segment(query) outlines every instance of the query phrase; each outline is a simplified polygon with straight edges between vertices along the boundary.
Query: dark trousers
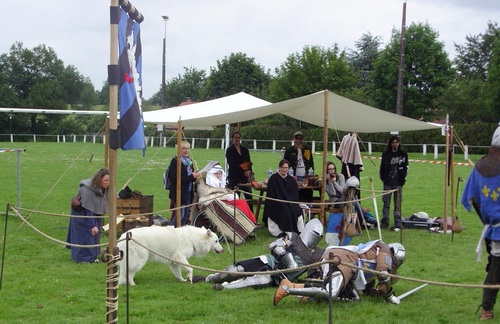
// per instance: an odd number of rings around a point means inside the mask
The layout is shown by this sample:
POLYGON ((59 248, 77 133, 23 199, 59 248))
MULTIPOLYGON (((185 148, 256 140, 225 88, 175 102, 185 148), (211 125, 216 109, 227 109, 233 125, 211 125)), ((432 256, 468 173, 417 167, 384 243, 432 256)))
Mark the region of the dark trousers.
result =
MULTIPOLYGON (((489 256, 489 262, 487 268, 488 272, 484 282, 485 285, 498 285, 500 282, 500 257, 489 256)), ((494 289, 484 288, 483 293, 482 308, 486 310, 493 310, 498 292, 498 289, 494 289)))

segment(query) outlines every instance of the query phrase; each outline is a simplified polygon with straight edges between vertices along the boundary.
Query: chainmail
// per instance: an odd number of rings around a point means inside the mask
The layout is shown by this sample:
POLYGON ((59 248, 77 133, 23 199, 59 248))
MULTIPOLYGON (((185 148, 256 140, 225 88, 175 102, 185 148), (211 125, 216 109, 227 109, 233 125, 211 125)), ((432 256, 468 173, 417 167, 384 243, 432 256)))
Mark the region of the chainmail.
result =
POLYGON ((304 265, 308 265, 319 261, 322 257, 324 250, 320 248, 315 248, 314 250, 310 251, 297 233, 292 233, 292 248, 301 259, 303 261, 304 265))

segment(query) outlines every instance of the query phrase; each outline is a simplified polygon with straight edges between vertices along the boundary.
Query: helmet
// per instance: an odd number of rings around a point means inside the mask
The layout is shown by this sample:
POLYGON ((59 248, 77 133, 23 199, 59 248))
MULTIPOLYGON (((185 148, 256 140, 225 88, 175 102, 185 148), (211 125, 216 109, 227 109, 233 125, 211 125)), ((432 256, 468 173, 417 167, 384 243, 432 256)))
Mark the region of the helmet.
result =
POLYGON ((405 255, 405 249, 403 245, 399 243, 392 243, 388 244, 391 250, 393 257, 393 262, 396 268, 398 268, 404 263, 405 255))
POLYGON ((497 129, 496 129, 492 138, 491 146, 494 147, 500 147, 500 124, 499 122, 497 129))
POLYGON ((346 186, 346 188, 359 188, 359 179, 357 177, 353 176, 352 176, 348 178, 345 184, 346 186))
POLYGON ((316 247, 316 246, 323 236, 323 226, 320 220, 316 218, 312 218, 306 225, 300 234, 301 241, 306 245, 308 249, 312 249, 316 247))

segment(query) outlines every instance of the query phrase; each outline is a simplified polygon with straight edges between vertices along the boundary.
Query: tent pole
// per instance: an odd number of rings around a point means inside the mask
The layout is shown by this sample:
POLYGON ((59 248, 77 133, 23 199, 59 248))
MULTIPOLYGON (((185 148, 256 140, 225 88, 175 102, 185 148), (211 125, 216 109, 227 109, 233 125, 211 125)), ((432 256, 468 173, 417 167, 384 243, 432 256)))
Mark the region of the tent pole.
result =
POLYGON ((181 222, 182 212, 180 208, 181 204, 181 152, 182 130, 182 123, 180 117, 178 121, 177 144, 177 154, 176 177, 176 206, 175 204, 176 210, 175 209, 176 217, 176 227, 181 227, 181 222))
POLYGON ((456 215, 456 212, 455 190, 454 173, 454 155, 453 136, 454 136, 453 132, 453 128, 454 127, 450 126, 450 151, 449 155, 450 155, 449 161, 450 165, 449 168, 451 184, 450 190, 451 204, 451 211, 450 213, 452 221, 452 228, 455 221, 455 217, 452 216, 456 215))
MULTIPOLYGON (((117 149, 109 148, 109 165, 110 183, 108 191, 108 202, 109 234, 108 249, 107 254, 113 256, 107 258, 108 267, 107 268, 107 277, 112 278, 116 275, 117 271, 115 258, 118 254, 116 247, 117 240, 116 235, 116 181, 117 149)), ((107 280, 107 286, 106 319, 109 323, 114 322, 117 318, 118 298, 117 285, 117 281, 113 280, 107 280)), ((118 102, 118 84, 109 84, 109 104, 110 108, 109 117, 109 130, 116 133, 118 128, 117 118, 118 102)), ((110 66, 118 66, 118 22, 113 22, 114 17, 110 17, 111 21, 110 28, 110 66)), ((114 11, 118 15, 118 0, 111 0, 111 16, 114 11)), ((107 144, 109 147, 109 140, 107 144)))
POLYGON ((449 168, 450 164, 449 157, 449 130, 448 117, 445 126, 445 150, 446 160, 445 169, 444 190, 444 201, 443 222, 443 231, 446 235, 447 231, 447 214, 448 196, 449 174, 449 168))
POLYGON ((322 184, 320 194, 320 203, 321 201, 320 210, 320 220, 326 227, 327 223, 327 219, 325 216, 325 207, 324 203, 326 182, 326 178, 324 175, 326 167, 328 151, 328 92, 326 89, 324 92, 324 114, 323 137, 323 156, 321 173, 317 172, 318 174, 322 174, 322 184))

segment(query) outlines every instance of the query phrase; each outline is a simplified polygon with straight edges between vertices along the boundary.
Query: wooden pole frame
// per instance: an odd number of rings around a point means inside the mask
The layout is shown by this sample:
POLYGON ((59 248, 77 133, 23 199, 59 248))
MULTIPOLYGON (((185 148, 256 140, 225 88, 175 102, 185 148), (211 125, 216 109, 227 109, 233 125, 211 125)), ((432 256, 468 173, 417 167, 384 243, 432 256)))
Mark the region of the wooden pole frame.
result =
POLYGON ((182 212, 180 208, 181 204, 181 153, 182 131, 182 122, 179 117, 178 123, 177 144, 177 148, 176 152, 177 156, 176 173, 176 206, 175 204, 176 210, 175 209, 176 216, 176 227, 181 227, 181 222, 182 212))
MULTIPOLYGON (((323 155, 321 173, 317 172, 319 174, 324 174, 325 172, 327 160, 328 150, 328 103, 329 105, 328 96, 329 92, 324 90, 324 114, 323 137, 323 155)), ((320 203, 321 201, 320 210, 320 220, 326 227, 327 223, 327 218, 325 214, 325 207, 324 203, 326 182, 326 177, 322 175, 322 184, 320 194, 320 203)))
POLYGON ((118 123, 117 119, 118 109, 118 80, 117 76, 118 66, 118 25, 121 16, 120 14, 119 5, 124 9, 131 18, 140 23, 144 18, 128 0, 110 0, 110 63, 108 71, 109 89, 109 119, 108 138, 107 145, 109 146, 108 155, 109 163, 110 185, 108 190, 109 194, 108 211, 109 233, 108 247, 106 252, 105 259, 107 263, 106 298, 106 323, 117 323, 118 296, 117 268, 117 261, 119 258, 119 251, 116 245, 117 241, 116 232, 116 216, 117 212, 116 208, 117 156, 117 145, 118 123))
MULTIPOLYGON (((448 205, 448 188, 450 184, 450 176, 453 176, 452 167, 453 169, 453 163, 452 152, 450 151, 451 139, 450 137, 452 133, 449 124, 449 120, 447 115, 445 127, 445 147, 446 161, 445 166, 444 189, 444 195, 443 218, 443 233, 446 234, 447 232, 448 205)), ((452 193, 451 195, 453 200, 453 185, 452 188, 452 193)))

